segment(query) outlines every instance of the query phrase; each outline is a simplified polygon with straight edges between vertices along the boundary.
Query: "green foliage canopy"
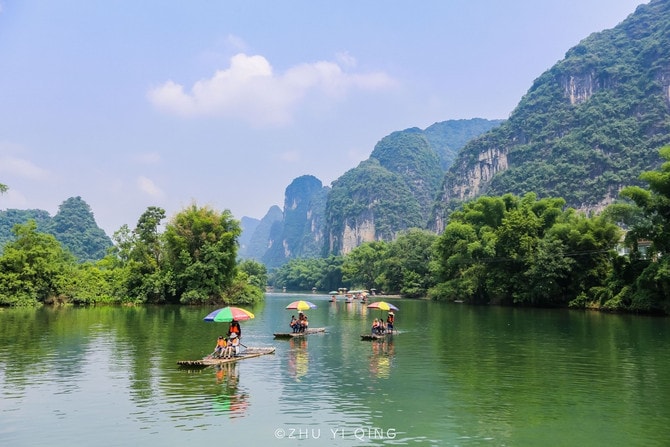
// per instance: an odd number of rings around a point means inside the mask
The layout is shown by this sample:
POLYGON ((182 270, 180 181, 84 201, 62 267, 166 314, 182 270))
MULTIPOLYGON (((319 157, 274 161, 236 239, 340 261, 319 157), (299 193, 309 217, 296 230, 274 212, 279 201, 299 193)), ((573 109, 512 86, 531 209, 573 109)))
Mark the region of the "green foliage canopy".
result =
POLYGON ((14 231, 16 238, 13 242, 8 243, 0 259, 0 305, 30 306, 45 302, 62 294, 71 280, 75 269, 75 261, 71 254, 64 250, 54 236, 38 232, 36 223, 31 221, 23 225, 19 224, 15 226, 14 231))
POLYGON ((167 261, 170 265, 175 287, 175 295, 179 297, 182 303, 201 303, 221 300, 225 289, 232 285, 236 272, 237 239, 241 232, 239 224, 228 210, 219 213, 207 207, 199 207, 194 204, 177 214, 167 225, 164 236, 167 261))
POLYGON ((616 225, 602 217, 588 218, 569 209, 564 210, 565 201, 552 198, 538 200, 534 194, 528 194, 521 198, 510 194, 499 197, 483 197, 464 205, 462 210, 452 213, 450 221, 436 244, 435 271, 438 283, 429 292, 436 299, 458 299, 476 303, 521 304, 539 306, 565 306, 571 300, 605 280, 610 269, 609 256, 619 240, 620 232, 616 225))

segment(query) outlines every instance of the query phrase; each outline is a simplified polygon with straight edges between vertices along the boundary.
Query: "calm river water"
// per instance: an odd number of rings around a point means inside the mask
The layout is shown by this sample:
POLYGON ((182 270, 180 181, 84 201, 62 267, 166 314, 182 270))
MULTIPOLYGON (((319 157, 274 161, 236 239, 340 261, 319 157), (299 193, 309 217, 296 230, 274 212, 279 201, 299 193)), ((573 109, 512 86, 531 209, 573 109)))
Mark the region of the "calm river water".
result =
POLYGON ((467 446, 667 446, 670 441, 670 319, 554 310, 536 310, 480 307, 413 300, 388 299, 399 308, 395 325, 402 332, 386 342, 361 341, 360 335, 368 332, 373 318, 387 315, 358 303, 330 303, 325 295, 268 294, 265 302, 251 309, 257 318, 242 323, 243 343, 248 346, 275 346, 277 353, 241 361, 228 367, 191 370, 178 367, 177 360, 198 359, 212 351, 217 337, 228 325, 202 322, 213 307, 129 307, 0 309, 0 446, 181 446, 244 445, 359 446, 364 445, 467 446), (326 327, 328 332, 294 340, 273 340, 273 332, 286 332, 292 313, 284 307, 295 299, 308 299, 319 307, 308 312, 311 327, 326 327))

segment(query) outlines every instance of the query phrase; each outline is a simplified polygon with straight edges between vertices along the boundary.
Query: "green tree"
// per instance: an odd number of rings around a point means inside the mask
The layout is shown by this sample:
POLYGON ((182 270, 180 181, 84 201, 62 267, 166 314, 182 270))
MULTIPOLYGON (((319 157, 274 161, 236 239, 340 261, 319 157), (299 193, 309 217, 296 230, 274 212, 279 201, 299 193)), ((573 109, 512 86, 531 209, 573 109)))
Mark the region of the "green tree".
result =
POLYGON ((342 266, 343 279, 355 286, 361 286, 366 289, 377 288, 379 278, 382 273, 382 263, 388 252, 388 243, 383 241, 375 241, 361 244, 345 256, 342 266))
POLYGON ((67 298, 62 296, 68 288, 74 274, 74 257, 62 248, 59 242, 51 235, 37 232, 37 227, 35 221, 30 221, 26 224, 15 226, 14 231, 16 239, 6 245, 3 254, 0 258, 0 304, 17 306, 36 305, 58 299, 67 298))
POLYGON ((277 288, 285 287, 290 290, 297 291, 306 291, 310 290, 314 287, 322 291, 330 291, 342 287, 346 287, 350 285, 342 280, 342 269, 343 257, 332 255, 326 258, 293 259, 272 272, 268 283, 277 288))
POLYGON ((547 233, 547 237, 559 239, 563 243, 565 255, 573 260, 570 275, 564 282, 563 297, 561 301, 578 296, 582 293, 592 293, 592 289, 603 285, 607 279, 613 267, 611 260, 615 255, 614 250, 621 238, 621 230, 605 215, 589 217, 575 213, 574 210, 568 210, 563 215, 547 233))
POLYGON ((159 226, 166 215, 164 209, 157 207, 148 207, 146 211, 141 215, 131 237, 126 241, 129 245, 128 250, 128 258, 124 266, 126 270, 126 285, 127 297, 133 301, 158 303, 163 302, 174 288, 171 282, 170 270, 164 268, 163 255, 163 239, 159 231, 159 226))
POLYGON ((501 197, 485 197, 464 205, 462 210, 451 214, 450 221, 436 244, 436 271, 439 283, 430 290, 430 296, 439 299, 460 299, 480 303, 520 304, 538 306, 564 306, 579 296, 592 292, 593 288, 604 282, 612 268, 610 258, 620 236, 619 228, 606 217, 588 217, 578 214, 572 209, 563 209, 565 200, 554 198, 537 199, 535 194, 527 194, 521 198, 508 194, 501 197))
POLYGON ((307 259, 292 259, 286 264, 275 271, 273 275, 273 284, 278 287, 285 287, 290 290, 299 291, 306 291, 310 290, 314 287, 318 287, 318 283, 323 280, 324 275, 326 274, 323 268, 323 263, 318 259, 309 258, 307 259))
POLYGON ((399 293, 406 297, 420 297, 425 296, 429 288, 435 284, 431 270, 431 265, 433 257, 433 246, 437 238, 435 234, 425 230, 411 229, 400 234, 396 240, 388 243, 387 255, 380 263, 381 274, 377 277, 378 285, 381 289, 390 293, 399 293))
POLYGON ((174 282, 174 298, 183 303, 196 303, 219 302, 225 300, 224 290, 233 284, 236 274, 237 240, 241 232, 239 222, 234 219, 229 210, 219 213, 207 207, 199 207, 194 204, 179 213, 168 223, 164 234, 167 259, 174 282))
POLYGON ((463 300, 475 303, 488 302, 488 296, 485 289, 486 275, 485 260, 490 259, 494 255, 494 251, 488 251, 478 236, 476 227, 469 223, 454 220, 449 223, 436 243, 434 271, 438 284, 429 291, 429 296, 435 299, 463 300))
POLYGON ((265 290, 268 282, 268 274, 267 269, 264 264, 258 262, 253 260, 245 260, 240 263, 238 267, 240 271, 245 273, 247 276, 247 282, 253 285, 261 290, 265 290))
MULTIPOLYGON (((628 289, 623 301, 611 303, 613 307, 621 305, 637 311, 670 313, 670 249, 670 146, 665 146, 659 150, 660 156, 665 160, 658 170, 645 172, 639 177, 649 184, 649 190, 636 186, 630 186, 622 190, 621 196, 632 201, 642 212, 646 219, 638 219, 631 228, 627 236, 627 240, 637 253, 637 242, 643 240, 651 241, 646 257, 639 254, 633 258, 642 270, 639 276, 628 289)), ((613 292, 612 297, 621 297, 622 288, 613 292)))

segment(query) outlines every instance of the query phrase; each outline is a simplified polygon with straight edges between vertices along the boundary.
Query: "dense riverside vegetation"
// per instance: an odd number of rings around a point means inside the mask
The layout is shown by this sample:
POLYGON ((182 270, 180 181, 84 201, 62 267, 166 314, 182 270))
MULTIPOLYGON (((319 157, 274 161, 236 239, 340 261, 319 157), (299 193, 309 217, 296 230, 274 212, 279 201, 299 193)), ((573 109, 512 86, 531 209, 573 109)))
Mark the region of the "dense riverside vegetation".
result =
POLYGON ((429 294, 439 299, 454 297, 474 303, 526 304, 544 306, 563 306, 605 282, 616 246, 621 237, 621 230, 604 216, 586 217, 565 206, 564 199, 538 199, 530 193, 521 198, 509 194, 499 197, 482 197, 465 205, 461 211, 454 212, 436 246, 436 259, 438 283, 429 294))
POLYGON ((659 171, 649 171, 641 175, 641 181, 649 183, 649 190, 635 185, 623 189, 620 202, 610 206, 602 214, 588 216, 568 207, 562 198, 538 198, 533 192, 520 197, 510 194, 494 197, 482 197, 467 203, 449 216, 449 222, 441 236, 412 228, 391 242, 379 241, 364 243, 346 255, 325 260, 294 260, 271 274, 271 284, 295 290, 336 289, 336 283, 324 280, 327 270, 330 279, 341 277, 340 286, 380 290, 409 297, 428 296, 437 300, 461 300, 467 303, 586 308, 625 312, 670 313, 670 147, 661 148, 660 154, 666 161, 659 171))
POLYGON ((251 303, 262 299, 267 277, 265 266, 250 260, 237 265, 237 240, 241 231, 238 223, 227 210, 221 213, 194 204, 176 215, 166 226, 162 234, 158 228, 165 217, 165 211, 157 207, 149 207, 139 219, 136 228, 132 231, 125 225, 114 234, 115 244, 101 261, 78 263, 73 255, 53 235, 39 232, 34 221, 13 226, 14 239, 5 245, 0 261, 0 305, 29 306, 50 303, 94 304, 99 303, 171 303, 194 304, 219 303, 251 303))
MULTIPOLYGON (((539 198, 532 192, 521 197, 510 194, 493 197, 484 196, 467 203, 449 216, 449 221, 441 235, 415 228, 407 229, 391 242, 381 240, 363 243, 346 255, 317 259, 294 259, 271 273, 270 284, 292 290, 334 290, 340 287, 373 289, 406 297, 430 297, 437 300, 459 300, 474 304, 490 304, 586 308, 630 312, 670 314, 670 145, 658 151, 665 161, 658 170, 643 173, 640 180, 650 187, 630 186, 621 191, 621 200, 598 215, 586 215, 568 207, 562 198, 539 198)), ((265 266, 255 261, 236 261, 240 226, 227 210, 221 213, 194 205, 181 211, 159 232, 166 211, 150 206, 140 218, 134 231, 125 226, 114 234, 114 245, 100 262, 78 263, 53 235, 39 232, 34 221, 14 226, 15 239, 5 245, 0 261, 0 305, 34 305, 57 302, 84 304, 107 303, 250 303, 261 299, 269 277, 265 266)))

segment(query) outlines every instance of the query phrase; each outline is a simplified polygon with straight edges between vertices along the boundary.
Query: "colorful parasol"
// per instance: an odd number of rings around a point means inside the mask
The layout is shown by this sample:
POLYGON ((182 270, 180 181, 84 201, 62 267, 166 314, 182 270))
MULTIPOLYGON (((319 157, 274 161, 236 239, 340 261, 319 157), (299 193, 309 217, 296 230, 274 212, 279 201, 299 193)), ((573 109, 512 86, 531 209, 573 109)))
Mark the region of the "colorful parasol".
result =
POLYGON ((313 303, 308 301, 300 300, 299 301, 295 301, 286 306, 286 309, 295 309, 301 311, 312 309, 315 309, 317 306, 313 303))
POLYGON ((230 322, 234 320, 238 321, 242 321, 251 319, 255 318, 254 314, 244 309, 237 307, 233 307, 229 306, 227 307, 221 308, 214 311, 207 315, 204 319, 204 321, 211 322, 230 322))
POLYGON ((369 308, 383 310, 386 311, 399 311, 398 307, 394 306, 394 305, 384 301, 377 301, 379 302, 374 302, 366 306, 369 308))

